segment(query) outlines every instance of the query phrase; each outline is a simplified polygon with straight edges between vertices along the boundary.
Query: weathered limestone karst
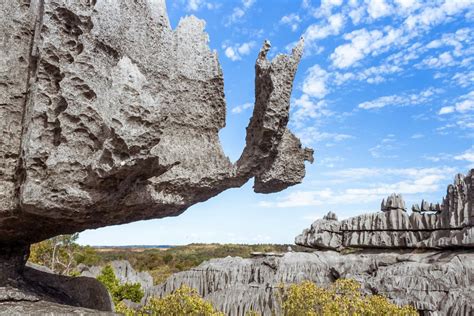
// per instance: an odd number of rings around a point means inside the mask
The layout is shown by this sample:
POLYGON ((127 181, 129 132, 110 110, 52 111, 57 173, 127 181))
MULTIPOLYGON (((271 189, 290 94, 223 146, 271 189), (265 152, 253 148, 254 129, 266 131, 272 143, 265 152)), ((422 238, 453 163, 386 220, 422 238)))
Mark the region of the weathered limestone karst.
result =
POLYGON ((304 280, 309 280, 321 286, 327 286, 339 278, 350 278, 360 282, 365 293, 383 295, 398 305, 412 304, 423 315, 454 315, 459 316, 472 315, 474 311, 474 253, 466 250, 448 251, 439 251, 379 250, 367 249, 359 252, 344 254, 334 251, 290 252, 276 256, 271 255, 245 259, 237 257, 231 257, 210 260, 191 270, 177 273, 171 276, 162 284, 155 286, 147 291, 148 297, 165 295, 172 292, 184 284, 194 288, 206 299, 210 301, 220 310, 231 316, 243 316, 251 310, 267 315, 281 315, 279 297, 281 284, 299 283, 304 280))
POLYGON ((227 189, 241 186, 255 177, 255 191, 265 193, 280 191, 303 180, 305 160, 312 161, 313 150, 302 148, 301 143, 287 128, 292 84, 303 49, 303 39, 296 45, 291 55, 279 55, 269 62, 266 57, 271 44, 265 42, 256 60, 255 97, 254 112, 247 129, 246 146, 239 160, 233 164, 222 150, 218 134, 225 125, 226 111, 223 76, 216 52, 210 51, 204 22, 192 16, 183 18, 175 30, 170 27, 164 0, 77 0, 8 0, 0 3, 0 285, 22 272, 30 243, 56 235, 133 221, 179 215, 190 206, 208 199, 227 189))
POLYGON ((459 174, 455 177, 454 184, 448 186, 447 193, 441 204, 433 204, 423 200, 420 206, 416 204, 412 207, 412 214, 407 214, 405 207, 405 203, 400 195, 394 194, 382 201, 381 212, 362 215, 340 221, 325 218, 314 222, 309 229, 305 229, 301 235, 297 236, 295 240, 296 244, 314 248, 339 250, 348 247, 379 248, 431 248, 438 249, 461 248, 474 248, 474 168, 466 176, 459 174))

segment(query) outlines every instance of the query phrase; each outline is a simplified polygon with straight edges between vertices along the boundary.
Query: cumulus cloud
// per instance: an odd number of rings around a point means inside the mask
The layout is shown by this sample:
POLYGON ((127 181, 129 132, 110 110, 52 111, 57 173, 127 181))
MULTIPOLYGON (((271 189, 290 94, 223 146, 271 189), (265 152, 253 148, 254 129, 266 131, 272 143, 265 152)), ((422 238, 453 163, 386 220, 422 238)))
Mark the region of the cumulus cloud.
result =
POLYGON ((253 104, 251 103, 246 103, 242 104, 235 107, 230 111, 234 114, 238 114, 243 112, 244 111, 253 107, 253 104))
POLYGON ((368 0, 364 1, 366 2, 368 6, 367 11, 369 15, 371 18, 376 19, 392 14, 393 12, 392 13, 393 8, 384 0, 368 0))
POLYGON ((323 100, 314 100, 310 98, 307 94, 303 94, 300 98, 294 100, 294 110, 292 114, 292 121, 296 126, 296 128, 302 128, 307 120, 317 118, 331 116, 332 112, 328 108, 327 103, 323 100))
POLYGON ((241 20, 245 15, 250 8, 255 4, 256 0, 242 0, 241 2, 241 6, 234 7, 234 8, 231 15, 227 17, 226 26, 228 26, 241 20))
POLYGON ((285 24, 291 27, 292 31, 296 31, 298 29, 299 25, 300 22, 302 21, 299 15, 292 13, 293 14, 286 15, 281 18, 280 22, 281 24, 285 24))
POLYGON ((431 100, 431 97, 444 91, 440 89, 430 88, 424 90, 419 93, 407 94, 395 95, 383 96, 373 100, 361 103, 358 106, 358 108, 366 110, 374 109, 378 109, 389 106, 408 106, 421 104, 426 103, 431 100))
POLYGON ((308 145, 320 142, 339 142, 350 139, 355 138, 351 135, 339 133, 320 132, 316 127, 311 126, 301 129, 296 132, 297 136, 301 139, 302 143, 308 145))
POLYGON ((343 36, 344 39, 351 42, 338 46, 330 56, 333 64, 336 68, 348 68, 364 58, 369 54, 376 55, 384 51, 393 44, 402 41, 401 39, 403 32, 400 30, 389 27, 384 31, 375 30, 369 31, 365 29, 362 29, 354 31, 343 36))
POLYGON ((206 8, 210 10, 218 8, 221 5, 204 0, 187 0, 186 6, 186 10, 189 11, 197 11, 201 9, 202 8, 206 8))
POLYGON ((448 167, 442 167, 440 168, 362 168, 345 169, 326 173, 338 183, 350 183, 361 180, 365 180, 365 184, 361 187, 340 189, 327 188, 322 190, 300 191, 293 192, 277 200, 261 202, 260 207, 270 207, 285 208, 307 206, 336 205, 376 201, 380 201, 388 195, 395 192, 405 195, 416 196, 422 193, 428 193, 437 192, 446 182, 450 180, 456 169, 448 167))
POLYGON ((328 91, 326 86, 326 82, 328 78, 328 73, 317 64, 308 69, 307 74, 303 82, 302 91, 308 96, 320 99, 327 95, 328 91))
POLYGON ((454 156, 455 161, 456 160, 465 161, 472 163, 474 163, 474 146, 472 147, 464 152, 464 153, 454 156))
POLYGON ((254 41, 248 42, 240 44, 233 44, 225 43, 221 46, 224 51, 225 56, 233 61, 237 61, 242 59, 242 56, 245 56, 250 54, 252 50, 256 45, 257 44, 254 41))
POLYGON ((458 102, 455 104, 451 106, 447 106, 443 107, 439 110, 439 115, 443 115, 452 113, 456 112, 461 113, 465 113, 474 110, 474 91, 471 91, 471 92, 467 94, 460 97, 458 102))

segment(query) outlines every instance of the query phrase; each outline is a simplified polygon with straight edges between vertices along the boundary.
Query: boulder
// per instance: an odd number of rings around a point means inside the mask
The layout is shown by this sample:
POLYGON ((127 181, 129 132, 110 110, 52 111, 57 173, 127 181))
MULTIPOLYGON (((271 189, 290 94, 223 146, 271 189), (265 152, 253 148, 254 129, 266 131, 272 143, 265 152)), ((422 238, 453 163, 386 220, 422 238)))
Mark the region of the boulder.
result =
POLYGON ((28 288, 24 274, 29 244, 62 234, 69 234, 89 229, 141 220, 179 215, 192 205, 209 199, 228 189, 243 186, 251 177, 255 179, 254 191, 264 193, 276 192, 301 182, 305 174, 305 161, 312 161, 313 150, 304 147, 288 128, 290 98, 295 74, 303 52, 303 39, 298 42, 290 55, 278 55, 272 61, 266 58, 271 45, 266 41, 256 59, 255 100, 253 115, 247 128, 246 145, 239 160, 232 163, 224 152, 219 140, 219 131, 225 126, 226 110, 223 75, 216 52, 210 50, 204 22, 193 16, 183 17, 174 31, 170 26, 164 0, 80 0, 13 0, 0 2, 0 134, 0 289, 6 291, 23 279, 22 291, 28 288))

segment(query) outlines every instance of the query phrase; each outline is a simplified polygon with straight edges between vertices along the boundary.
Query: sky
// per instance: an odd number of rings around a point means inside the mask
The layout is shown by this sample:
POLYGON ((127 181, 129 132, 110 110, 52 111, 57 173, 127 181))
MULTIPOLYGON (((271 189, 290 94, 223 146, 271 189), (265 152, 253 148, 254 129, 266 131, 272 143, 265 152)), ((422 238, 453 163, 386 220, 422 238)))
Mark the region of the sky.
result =
POLYGON ((94 245, 174 245, 194 243, 293 243, 295 236, 329 211, 335 212, 340 219, 380 210, 380 201, 391 193, 401 193, 408 206, 425 199, 431 202, 440 202, 456 173, 467 173, 474 163, 474 0, 419 1, 413 0, 241 0, 224 1, 203 0, 168 0, 167 5, 172 27, 176 27, 182 17, 192 14, 205 21, 211 49, 216 50, 223 70, 227 105, 227 126, 219 133, 225 152, 235 162, 245 146, 245 129, 252 113, 254 98, 254 66, 259 49, 266 38, 272 43, 270 58, 280 53, 288 53, 302 35, 305 39, 305 51, 296 76, 292 95, 289 127, 302 141, 304 145, 315 149, 315 163, 306 165, 306 176, 302 184, 274 194, 255 194, 252 180, 242 188, 229 190, 210 200, 193 206, 180 216, 85 231, 80 234, 79 243, 94 245))

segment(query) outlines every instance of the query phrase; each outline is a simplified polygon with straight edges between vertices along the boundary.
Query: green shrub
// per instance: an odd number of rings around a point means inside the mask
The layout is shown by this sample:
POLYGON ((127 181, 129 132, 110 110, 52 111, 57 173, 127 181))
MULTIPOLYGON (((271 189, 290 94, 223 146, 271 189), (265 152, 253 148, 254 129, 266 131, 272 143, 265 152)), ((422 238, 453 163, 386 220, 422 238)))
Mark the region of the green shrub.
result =
POLYGON ((282 309, 285 315, 292 316, 296 315, 307 316, 313 316, 322 315, 326 316, 339 315, 372 315, 376 316, 381 315, 404 315, 419 315, 415 308, 409 305, 400 307, 392 303, 383 296, 375 295, 363 295, 359 283, 353 280, 347 279, 339 279, 327 289, 319 287, 310 281, 305 281, 299 284, 294 284, 287 287, 282 287, 282 309))
POLYGON ((148 304, 138 311, 128 308, 125 304, 119 303, 116 307, 116 311, 127 316, 138 315, 144 315, 159 316, 163 315, 170 316, 224 316, 224 314, 215 310, 211 303, 206 301, 198 295, 197 291, 185 285, 183 285, 171 294, 169 294, 162 298, 152 298, 148 303, 148 304))
POLYGON ((107 289, 111 295, 115 306, 125 299, 127 299, 137 303, 139 303, 143 297, 144 293, 141 288, 141 285, 138 283, 131 284, 131 283, 120 284, 120 283, 114 272, 112 267, 109 264, 102 269, 101 274, 97 278, 107 289))

